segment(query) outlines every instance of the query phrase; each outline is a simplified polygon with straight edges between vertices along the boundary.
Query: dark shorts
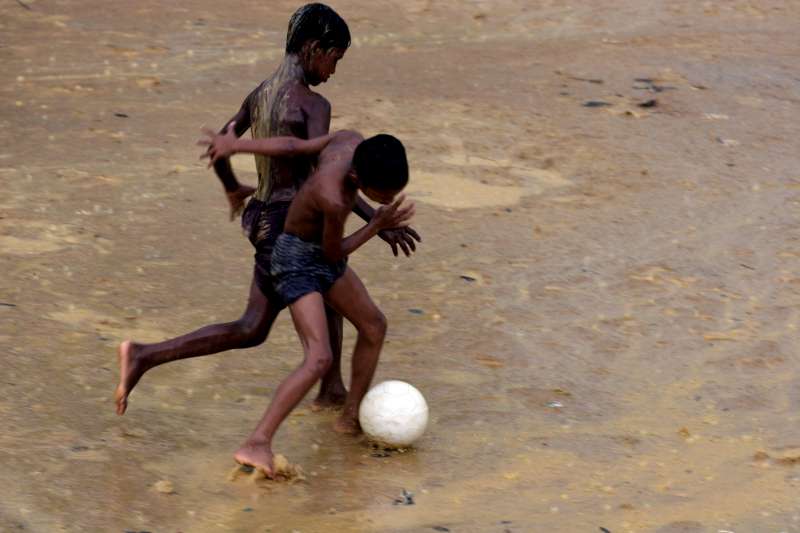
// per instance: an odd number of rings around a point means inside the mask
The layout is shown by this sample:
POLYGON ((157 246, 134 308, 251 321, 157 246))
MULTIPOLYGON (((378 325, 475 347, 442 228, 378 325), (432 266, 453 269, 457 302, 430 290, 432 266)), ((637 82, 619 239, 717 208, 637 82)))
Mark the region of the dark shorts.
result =
POLYGON ((286 306, 274 288, 274 281, 271 275, 271 263, 273 252, 277 238, 281 235, 291 202, 286 201, 266 203, 251 197, 243 213, 241 221, 243 230, 255 249, 255 257, 254 278, 258 287, 271 303, 286 306))
POLYGON ((329 263, 324 257, 321 246, 317 243, 308 242, 290 234, 283 234, 277 239, 272 257, 271 266, 271 272, 275 290, 286 304, 290 305, 303 296, 313 292, 326 293, 344 273, 347 267, 346 258, 336 263, 329 263))

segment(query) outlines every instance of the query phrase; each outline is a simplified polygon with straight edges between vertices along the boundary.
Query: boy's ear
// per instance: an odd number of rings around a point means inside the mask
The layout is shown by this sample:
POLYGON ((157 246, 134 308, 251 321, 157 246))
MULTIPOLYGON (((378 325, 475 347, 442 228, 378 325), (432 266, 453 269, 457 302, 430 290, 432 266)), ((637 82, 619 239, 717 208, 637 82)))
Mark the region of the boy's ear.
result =
POLYGON ((302 48, 303 53, 306 57, 310 57, 321 52, 322 51, 320 47, 320 41, 315 39, 316 40, 310 40, 305 42, 302 48))

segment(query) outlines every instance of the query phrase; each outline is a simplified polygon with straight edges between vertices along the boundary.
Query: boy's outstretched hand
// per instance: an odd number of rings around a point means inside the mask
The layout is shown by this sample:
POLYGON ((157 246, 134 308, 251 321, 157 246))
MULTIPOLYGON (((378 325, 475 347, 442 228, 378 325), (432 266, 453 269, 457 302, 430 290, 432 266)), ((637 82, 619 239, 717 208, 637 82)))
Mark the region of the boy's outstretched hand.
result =
POLYGON ((413 202, 410 202, 406 205, 402 205, 405 199, 405 195, 400 195, 394 202, 388 205, 382 205, 376 209, 370 222, 380 231, 383 230, 399 228, 407 226, 415 212, 415 206, 413 202))
POLYGON ((218 133, 206 127, 200 129, 206 137, 198 140, 197 144, 201 146, 207 146, 206 150, 200 157, 200 159, 209 158, 208 168, 212 167, 218 159, 230 157, 234 152, 234 145, 238 137, 235 131, 235 122, 230 122, 223 133, 218 133))
POLYGON ((416 243, 413 241, 421 242, 421 238, 417 232, 409 226, 387 229, 379 231, 378 236, 389 244, 395 257, 398 257, 398 246, 408 258, 416 250, 416 243))

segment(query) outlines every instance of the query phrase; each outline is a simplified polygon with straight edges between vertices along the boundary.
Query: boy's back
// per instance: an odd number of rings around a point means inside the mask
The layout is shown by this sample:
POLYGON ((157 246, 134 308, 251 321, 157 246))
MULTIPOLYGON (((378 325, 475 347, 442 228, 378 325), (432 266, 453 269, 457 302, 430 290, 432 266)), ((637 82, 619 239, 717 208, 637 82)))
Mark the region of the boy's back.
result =
POLYGON ((322 243, 325 216, 337 216, 344 220, 351 210, 356 200, 358 188, 354 183, 348 187, 345 180, 351 168, 354 151, 363 138, 359 133, 351 131, 342 131, 334 133, 329 144, 320 152, 317 169, 297 193, 289 211, 284 228, 285 232, 296 236, 306 241, 322 243))
MULTIPOLYGON (((300 67, 286 61, 272 77, 266 80, 255 89, 248 98, 252 134, 253 138, 265 138, 281 136, 291 136, 303 139, 327 133, 327 123, 330 112, 330 105, 325 98, 303 85, 291 71, 300 67), (320 123, 309 124, 309 117, 320 123)), ((295 193, 309 175, 314 157, 276 158, 256 153, 255 157, 258 176, 258 187, 253 197, 265 202, 291 201, 295 193)))

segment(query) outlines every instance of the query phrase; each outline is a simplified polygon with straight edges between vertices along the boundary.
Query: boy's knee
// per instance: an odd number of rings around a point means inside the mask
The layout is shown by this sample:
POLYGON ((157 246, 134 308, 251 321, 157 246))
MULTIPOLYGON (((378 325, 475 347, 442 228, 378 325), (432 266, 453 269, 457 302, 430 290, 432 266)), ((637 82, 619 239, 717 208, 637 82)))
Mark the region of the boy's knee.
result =
POLYGON ((329 347, 318 347, 318 348, 310 350, 305 365, 309 371, 313 373, 318 378, 320 378, 327 373, 332 364, 333 360, 332 353, 329 347))
POLYGON ((262 344, 267 336, 267 330, 259 321, 244 319, 240 319, 236 324, 238 336, 240 337, 242 347, 253 347, 262 344))
POLYGON ((372 315, 365 323, 361 331, 364 336, 371 341, 378 343, 382 342, 386 334, 388 325, 386 317, 381 311, 376 309, 372 315))

